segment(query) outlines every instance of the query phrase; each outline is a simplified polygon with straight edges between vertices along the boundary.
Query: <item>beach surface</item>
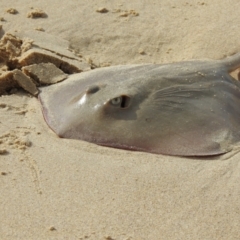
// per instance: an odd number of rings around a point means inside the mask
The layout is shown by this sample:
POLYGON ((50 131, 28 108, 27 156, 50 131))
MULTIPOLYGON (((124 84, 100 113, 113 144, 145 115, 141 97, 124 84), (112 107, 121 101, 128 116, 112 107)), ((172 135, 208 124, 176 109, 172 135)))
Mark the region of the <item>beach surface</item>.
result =
MULTIPOLYGON (((5 240, 12 239, 83 239, 118 240, 173 239, 229 240, 240 239, 240 153, 234 151, 218 157, 194 158, 176 157, 108 148, 77 140, 60 139, 47 125, 42 115, 40 103, 37 98, 24 91, 19 90, 11 94, 0 96, 0 238, 5 240)), ((236 0, 225 1, 221 0, 192 1, 180 0, 146 1, 134 0, 130 1, 80 0, 59 1, 1 0, 0 5, 0 37, 9 32, 17 34, 32 31, 50 35, 68 44, 68 50, 81 57, 90 65, 100 67, 124 64, 156 63, 160 64, 185 60, 210 58, 219 59, 240 51, 240 17, 239 12, 240 2, 236 0)), ((53 48, 60 47, 57 42, 53 48)))

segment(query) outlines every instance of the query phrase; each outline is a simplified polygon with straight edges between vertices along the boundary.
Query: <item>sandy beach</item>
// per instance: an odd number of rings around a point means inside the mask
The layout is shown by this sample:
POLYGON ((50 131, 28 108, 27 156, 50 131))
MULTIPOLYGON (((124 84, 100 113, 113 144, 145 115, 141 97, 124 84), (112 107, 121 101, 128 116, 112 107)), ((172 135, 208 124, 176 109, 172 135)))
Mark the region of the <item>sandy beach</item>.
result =
MULTIPOLYGON (((62 239, 117 240, 199 239, 203 240, 240 240, 240 153, 236 151, 218 157, 192 158, 176 157, 108 148, 82 141, 59 138, 46 124, 42 115, 40 103, 37 98, 22 90, 12 93, 0 96, 0 239, 62 239)), ((158 64, 193 59, 219 59, 240 51, 240 17, 239 13, 240 1, 234 0, 227 1, 222 0, 188 1, 184 0, 142 1, 138 0, 126 1, 109 1, 101 0, 77 1, 71 0, 67 2, 54 0, 33 1, 27 0, 18 1, 2 0, 0 4, 0 37, 9 32, 24 35, 28 31, 34 31, 53 36, 68 45, 69 51, 81 57, 90 65, 100 67, 127 64, 154 63, 158 64), (32 17, 36 9, 45 13, 42 17, 32 17)), ((60 47, 57 41, 51 48, 60 47)))

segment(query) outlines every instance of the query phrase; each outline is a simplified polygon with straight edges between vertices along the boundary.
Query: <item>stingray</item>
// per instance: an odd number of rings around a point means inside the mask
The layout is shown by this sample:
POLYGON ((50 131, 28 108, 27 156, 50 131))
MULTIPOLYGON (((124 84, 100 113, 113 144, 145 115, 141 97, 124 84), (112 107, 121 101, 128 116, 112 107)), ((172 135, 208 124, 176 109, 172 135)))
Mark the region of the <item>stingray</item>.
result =
POLYGON ((230 73, 240 67, 240 53, 221 60, 195 60, 175 63, 161 64, 124 65, 107 67, 72 75, 65 81, 57 84, 41 88, 41 92, 39 96, 45 120, 49 126, 58 136, 63 138, 78 139, 105 146, 124 149, 142 151, 161 154, 184 156, 207 156, 223 154, 230 151, 240 140, 240 82, 232 77, 230 73))

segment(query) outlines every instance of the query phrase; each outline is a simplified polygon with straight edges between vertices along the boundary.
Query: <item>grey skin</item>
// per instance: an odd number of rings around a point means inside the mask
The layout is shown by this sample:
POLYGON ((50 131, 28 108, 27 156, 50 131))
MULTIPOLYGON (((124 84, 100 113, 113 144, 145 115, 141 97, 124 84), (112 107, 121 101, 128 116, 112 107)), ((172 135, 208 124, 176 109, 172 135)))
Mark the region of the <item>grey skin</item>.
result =
POLYGON ((240 53, 221 60, 197 60, 160 65, 152 64, 117 66, 103 68, 72 75, 66 81, 47 87, 41 88, 40 99, 45 120, 51 129, 59 136, 64 138, 79 139, 106 146, 118 148, 170 155, 189 156, 206 156, 222 154, 231 150, 240 140, 240 82, 231 77, 229 73, 240 67, 240 53))

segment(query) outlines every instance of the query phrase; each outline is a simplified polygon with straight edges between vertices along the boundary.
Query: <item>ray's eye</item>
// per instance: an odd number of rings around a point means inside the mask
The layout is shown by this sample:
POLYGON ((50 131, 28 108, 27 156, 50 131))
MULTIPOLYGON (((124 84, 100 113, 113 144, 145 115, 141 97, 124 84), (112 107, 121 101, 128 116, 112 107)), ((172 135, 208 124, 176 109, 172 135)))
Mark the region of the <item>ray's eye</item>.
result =
POLYGON ((124 95, 122 96, 121 96, 111 99, 110 102, 113 106, 123 108, 127 108, 129 106, 130 102, 130 97, 124 95))
POLYGON ((122 101, 122 97, 115 97, 117 98, 113 98, 111 101, 112 104, 115 105, 120 105, 120 104, 122 101))

